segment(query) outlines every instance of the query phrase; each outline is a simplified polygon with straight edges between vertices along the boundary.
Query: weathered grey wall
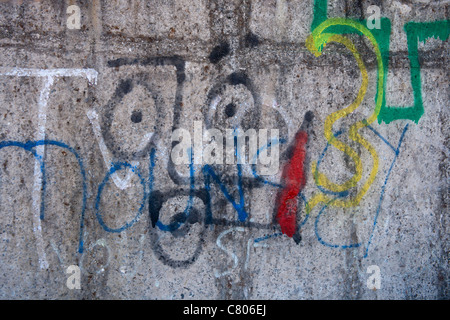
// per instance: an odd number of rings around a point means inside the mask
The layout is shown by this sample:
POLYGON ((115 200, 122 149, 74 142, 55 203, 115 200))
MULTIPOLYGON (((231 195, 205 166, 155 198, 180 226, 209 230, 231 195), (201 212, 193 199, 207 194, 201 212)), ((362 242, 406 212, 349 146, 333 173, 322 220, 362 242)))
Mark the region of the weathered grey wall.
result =
POLYGON ((328 0, 298 0, 218 0, 0 1, 0 6, 0 297, 10 299, 108 299, 449 299, 449 85, 448 0, 328 0), (171 134, 176 127, 193 131, 194 121, 200 121, 205 128, 232 129, 235 124, 244 129, 280 129, 280 172, 259 179, 250 165, 192 166, 170 164, 171 134), (367 92, 356 110, 345 109, 355 101, 364 76, 350 50, 331 40, 318 58, 306 46, 308 36, 327 14, 334 33, 346 23, 365 26, 368 5, 380 6, 382 19, 381 29, 348 36, 361 56, 368 74, 367 92), (306 185, 291 199, 297 232, 292 238, 281 232, 279 203, 284 190, 298 191, 281 172, 290 165, 294 180, 306 179, 306 185), (66 9, 70 5, 80 6, 81 29, 68 29, 66 9), (81 267, 81 289, 69 289, 66 285, 69 265, 81 267), (382 286, 377 290, 367 288, 368 266, 379 266, 382 286), (303 152, 286 152, 300 129, 309 138, 303 152), (351 153, 327 144, 327 132, 353 149, 361 164, 360 169, 351 153), (341 189, 315 181, 312 168, 320 160, 319 170, 341 189), (353 124, 362 122, 357 143, 349 137, 353 124), (369 37, 378 33, 376 44, 383 52, 381 60, 369 37), (392 111, 389 106, 411 107, 410 112, 392 111), (331 121, 331 113, 348 110, 331 121), (408 41, 405 23, 413 27, 408 41), (342 184, 360 173, 354 184, 342 184), (165 230, 170 221, 181 226, 165 230), (330 131, 325 126, 327 119, 333 123, 330 131), (377 87, 381 74, 386 82, 377 87))

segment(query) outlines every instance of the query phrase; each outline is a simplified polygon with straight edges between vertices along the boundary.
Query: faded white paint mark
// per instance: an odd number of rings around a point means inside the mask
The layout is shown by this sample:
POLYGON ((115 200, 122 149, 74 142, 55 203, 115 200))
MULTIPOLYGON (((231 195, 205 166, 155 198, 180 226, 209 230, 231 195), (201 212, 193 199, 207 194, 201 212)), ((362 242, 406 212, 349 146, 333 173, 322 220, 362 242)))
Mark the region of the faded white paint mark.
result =
POLYGON ((278 37, 283 40, 286 38, 287 31, 286 26, 286 22, 288 11, 288 5, 286 1, 287 0, 277 0, 276 3, 276 11, 275 15, 277 28, 276 27, 276 32, 278 37))
MULTIPOLYGON (((112 158, 110 152, 105 144, 104 139, 102 135, 97 113, 93 110, 87 110, 87 116, 90 121, 97 141, 105 163, 109 169, 112 165, 112 158)), ((133 174, 134 174, 132 168, 128 168, 126 175, 123 179, 116 172, 111 175, 113 180, 115 184, 120 190, 124 190, 130 186, 130 180, 133 174)), ((147 144, 150 140, 153 135, 153 132, 149 132, 143 136, 142 140, 138 146, 139 150, 143 149, 147 144)), ((137 161, 132 161, 131 163, 132 167, 137 167, 140 163, 137 161)))
POLYGON ((264 243, 255 242, 253 238, 252 238, 248 240, 247 245, 247 251, 246 260, 244 265, 244 269, 247 270, 248 268, 249 261, 250 257, 250 251, 251 247, 258 248, 256 247, 261 247, 268 248, 269 246, 269 245, 263 242, 264 243))
MULTIPOLYGON (((37 159, 35 160, 34 171, 34 180, 32 192, 33 223, 33 229, 36 239, 36 245, 38 254, 39 264, 41 269, 47 269, 49 265, 46 258, 44 247, 44 243, 42 235, 41 218, 40 220, 41 208, 41 191, 43 178, 41 168, 41 162, 44 161, 45 149, 45 145, 36 146, 36 151, 37 159)), ((40 93, 38 104, 38 126, 35 136, 35 141, 45 140, 45 136, 47 116, 47 105, 51 88, 54 82, 53 77, 46 77, 45 80, 44 85, 40 93)))
POLYGON ((212 102, 210 105, 210 106, 207 117, 208 117, 207 120, 208 125, 211 124, 212 121, 214 117, 214 113, 216 112, 217 105, 219 104, 221 100, 221 96, 217 96, 212 102))
POLYGON ((51 238, 50 243, 52 247, 52 248, 56 254, 61 266, 62 266, 64 270, 65 268, 64 260, 61 257, 61 255, 55 242, 54 242, 51 238))
POLYGON ((272 108, 278 111, 286 124, 288 131, 288 137, 291 137, 292 132, 294 132, 292 121, 288 121, 289 118, 290 120, 289 116, 284 108, 280 105, 278 105, 276 100, 274 99, 272 104, 272 108))
POLYGON ((246 230, 242 227, 236 227, 224 231, 219 235, 216 241, 217 246, 228 254, 233 260, 233 265, 230 269, 220 273, 216 269, 214 273, 216 278, 222 277, 231 274, 232 271, 237 267, 238 263, 238 259, 237 255, 233 252, 229 250, 228 250, 222 245, 221 241, 224 236, 234 231, 244 232, 246 230))
POLYGON ((97 84, 98 73, 96 70, 87 68, 87 69, 58 68, 54 69, 45 69, 23 68, 15 68, 17 67, 9 68, 5 68, 1 67, 0 70, 0 76, 7 76, 30 77, 53 77, 51 78, 60 77, 79 77, 86 78, 90 84, 97 84))
POLYGON ((252 238, 248 240, 247 245, 247 251, 246 260, 244 265, 244 269, 247 270, 249 262, 250 254, 250 249, 253 243, 254 243, 254 239, 252 238))
POLYGON ((107 250, 107 256, 108 254, 107 260, 105 264, 100 266, 100 268, 95 272, 98 274, 103 273, 105 270, 109 265, 111 258, 111 250, 108 245, 105 239, 101 238, 96 241, 96 242, 91 244, 87 249, 85 253, 81 256, 80 263, 80 269, 83 270, 83 264, 84 258, 87 254, 88 252, 93 250, 96 246, 100 246, 106 248, 107 250))
MULTIPOLYGON (((39 140, 45 140, 46 133, 47 109, 51 88, 54 83, 54 79, 58 77, 82 77, 87 79, 90 84, 96 84, 98 73, 95 69, 65 69, 67 68, 50 69, 18 68, 14 67, 12 68, 0 68, 0 76, 31 77, 40 77, 44 78, 44 85, 40 92, 38 103, 38 126, 34 137, 36 141, 39 140)), ((43 179, 41 169, 41 161, 43 161, 45 153, 45 145, 36 146, 37 159, 35 160, 34 173, 34 179, 32 195, 33 221, 33 231, 36 238, 36 243, 40 269, 47 269, 49 266, 46 257, 42 235, 42 229, 40 216, 41 198, 42 183, 43 179)))
POLYGON ((257 247, 263 247, 267 248, 270 247, 268 244, 264 243, 259 243, 257 242, 252 246, 257 247))

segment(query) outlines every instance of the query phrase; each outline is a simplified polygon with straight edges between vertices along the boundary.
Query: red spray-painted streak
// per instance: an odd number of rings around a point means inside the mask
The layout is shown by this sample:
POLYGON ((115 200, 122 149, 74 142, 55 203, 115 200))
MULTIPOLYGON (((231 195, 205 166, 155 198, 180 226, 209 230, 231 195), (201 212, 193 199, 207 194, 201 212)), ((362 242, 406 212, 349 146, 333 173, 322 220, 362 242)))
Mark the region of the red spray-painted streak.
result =
POLYGON ((306 148, 305 148, 308 138, 306 131, 298 131, 295 137, 295 143, 289 160, 283 168, 282 179, 285 185, 278 195, 277 199, 278 207, 276 218, 281 227, 282 233, 292 238, 296 231, 297 201, 298 194, 304 187, 306 183, 306 179, 304 171, 304 165, 306 153, 306 148))

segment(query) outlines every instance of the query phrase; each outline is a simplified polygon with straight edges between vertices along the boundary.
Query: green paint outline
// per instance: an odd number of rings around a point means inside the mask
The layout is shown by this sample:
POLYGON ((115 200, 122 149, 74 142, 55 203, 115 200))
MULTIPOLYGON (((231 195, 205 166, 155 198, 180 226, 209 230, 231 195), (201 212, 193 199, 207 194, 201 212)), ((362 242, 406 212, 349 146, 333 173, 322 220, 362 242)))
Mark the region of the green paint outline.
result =
POLYGON ((408 56, 410 63, 410 78, 414 99, 414 105, 407 107, 387 106, 383 105, 378 118, 379 124, 383 121, 387 124, 393 121, 403 119, 413 120, 416 124, 424 113, 424 109, 422 96, 421 79, 421 68, 419 60, 418 45, 419 41, 425 42, 428 38, 434 37, 443 41, 447 40, 449 36, 450 26, 450 20, 440 20, 442 21, 424 22, 408 22, 403 26, 407 36, 408 56))
MULTIPOLYGON (((414 101, 414 105, 408 107, 386 106, 386 86, 388 74, 389 62, 389 52, 391 28, 391 24, 390 19, 383 17, 380 20, 382 28, 370 30, 377 42, 381 53, 383 64, 383 88, 381 108, 378 117, 378 123, 384 122, 388 124, 393 121, 402 119, 411 120, 417 123, 424 113, 424 109, 422 97, 421 78, 420 73, 421 69, 419 60, 418 47, 419 41, 425 42, 426 39, 433 37, 445 41, 449 38, 450 26, 450 20, 444 20, 429 22, 411 22, 405 23, 404 28, 407 36, 408 56, 410 63, 410 79, 413 90, 414 101)), ((313 19, 311 25, 311 32, 328 19, 328 0, 314 0, 313 11, 313 19)), ((352 28, 340 26, 327 28, 327 33, 338 34, 362 34, 352 28)), ((366 25, 366 20, 352 20, 366 25)), ((375 97, 375 102, 377 105, 378 88, 375 97)), ((380 70, 377 70, 377 79, 380 75, 380 70)))

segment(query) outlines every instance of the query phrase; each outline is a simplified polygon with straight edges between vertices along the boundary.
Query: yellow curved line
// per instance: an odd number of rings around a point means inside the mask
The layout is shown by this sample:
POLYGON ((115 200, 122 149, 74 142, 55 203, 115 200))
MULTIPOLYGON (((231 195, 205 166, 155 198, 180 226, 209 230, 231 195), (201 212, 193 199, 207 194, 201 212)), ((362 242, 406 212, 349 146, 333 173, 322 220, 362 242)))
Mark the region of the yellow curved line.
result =
MULTIPOLYGON (((326 28, 337 25, 350 26, 368 37, 374 47, 377 58, 378 68, 378 94, 375 109, 372 115, 366 120, 359 121, 350 127, 349 134, 349 138, 363 146, 371 155, 373 159, 373 165, 368 179, 356 195, 352 198, 348 200, 335 200, 330 205, 338 207, 350 207, 358 205, 362 198, 375 180, 378 171, 379 161, 376 151, 362 136, 358 134, 358 130, 372 123, 376 120, 382 104, 384 70, 380 51, 376 40, 370 31, 364 26, 358 22, 342 18, 334 18, 327 20, 317 27, 307 39, 306 44, 309 50, 317 56, 321 55, 323 49, 328 42, 337 42, 343 44, 352 53, 356 60, 362 76, 362 83, 357 97, 352 104, 345 108, 329 115, 326 120, 324 126, 324 134, 328 142, 347 155, 355 162, 356 168, 356 172, 353 177, 342 184, 337 184, 333 183, 323 174, 317 171, 317 162, 312 164, 312 169, 316 184, 320 185, 329 190, 336 192, 341 192, 353 187, 359 182, 362 176, 362 164, 359 155, 350 147, 335 138, 332 132, 332 125, 339 119, 349 115, 352 112, 361 104, 366 92, 368 84, 368 77, 366 68, 357 50, 351 40, 341 35, 326 33, 322 33, 326 28)), ((316 205, 322 202, 327 203, 334 199, 322 193, 315 194, 310 200, 306 213, 309 214, 316 205)))
MULTIPOLYGON (((333 35, 328 38, 328 41, 341 43, 347 47, 352 53, 356 60, 362 76, 362 83, 356 99, 347 107, 341 110, 336 111, 329 115, 325 121, 324 130, 325 136, 328 142, 335 147, 349 156, 354 162, 356 166, 356 172, 351 179, 342 184, 336 184, 332 182, 323 174, 317 171, 317 164, 315 161, 312 165, 312 170, 317 184, 335 192, 341 192, 355 186, 362 176, 362 172, 363 170, 360 158, 357 152, 349 146, 340 141, 334 137, 332 128, 334 123, 338 120, 349 115, 349 114, 357 109, 362 102, 367 90, 368 84, 368 75, 364 63, 351 40, 340 35, 333 35)), ((349 138, 359 143, 361 137, 354 130, 350 130, 349 138)))

